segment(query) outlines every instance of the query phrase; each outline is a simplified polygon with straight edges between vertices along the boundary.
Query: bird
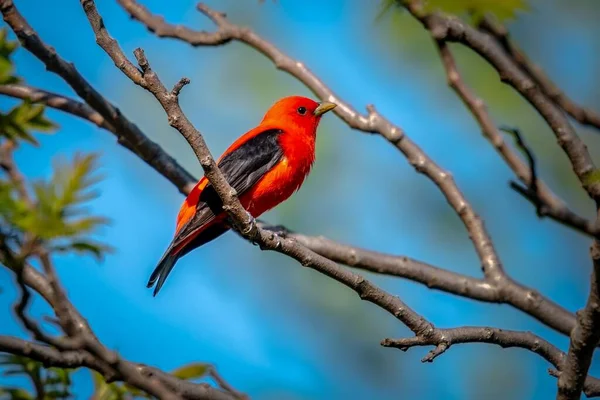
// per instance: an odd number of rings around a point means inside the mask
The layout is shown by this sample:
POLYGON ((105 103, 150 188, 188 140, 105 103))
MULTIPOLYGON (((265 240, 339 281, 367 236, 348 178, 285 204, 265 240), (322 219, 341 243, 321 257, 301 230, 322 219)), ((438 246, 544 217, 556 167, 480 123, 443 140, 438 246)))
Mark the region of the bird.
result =
MULTIPOLYGON (((242 205, 254 219, 286 200, 299 189, 313 166, 315 159, 315 145, 317 128, 322 116, 337 106, 331 102, 318 102, 306 97, 298 96, 289 96, 279 100, 272 105, 265 114, 260 124, 235 140, 217 160, 217 165, 231 187, 235 190, 242 205)), ((193 250, 210 242, 230 230, 227 215, 223 210, 220 198, 206 177, 202 177, 189 193, 181 206, 177 217, 174 237, 153 271, 147 284, 148 289, 154 287, 153 297, 158 294, 178 260, 193 250)))

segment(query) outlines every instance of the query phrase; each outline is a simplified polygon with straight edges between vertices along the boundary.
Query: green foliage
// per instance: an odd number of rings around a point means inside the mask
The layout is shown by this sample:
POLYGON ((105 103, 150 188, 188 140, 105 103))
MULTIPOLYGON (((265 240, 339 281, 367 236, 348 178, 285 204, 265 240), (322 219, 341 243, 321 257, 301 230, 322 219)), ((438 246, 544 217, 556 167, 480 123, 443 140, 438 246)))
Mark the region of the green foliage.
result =
POLYGON ((48 400, 57 399, 64 399, 73 398, 70 392, 71 380, 71 370, 58 368, 44 368, 42 363, 21 356, 5 354, 0 354, 0 366, 4 367, 3 376, 26 376, 31 380, 37 393, 37 396, 30 393, 26 390, 19 388, 4 388, 0 387, 0 400, 31 400, 41 397, 48 400))
MULTIPOLYGON (((423 2, 424 6, 424 11, 428 13, 438 11, 459 16, 469 16, 474 23, 478 22, 486 15, 492 15, 501 21, 515 18, 518 12, 528 10, 527 0, 427 0, 423 2)), ((381 5, 381 11, 380 15, 383 15, 394 9, 401 7, 405 0, 384 0, 381 5)))
POLYGON ((0 84, 5 84, 16 83, 20 81, 20 79, 13 75, 14 69, 12 61, 10 58, 12 54, 18 46, 18 42, 8 40, 7 35, 7 30, 8 29, 4 28, 0 30, 0 84))
MULTIPOLYGON (((14 107, 7 113, 0 111, 0 136, 14 141, 23 140, 33 144, 37 144, 35 138, 31 135, 31 131, 43 132, 48 133, 53 131, 57 126, 44 116, 45 107, 40 104, 33 104, 28 101, 23 101, 22 103, 14 107)), ((14 75, 14 66, 11 57, 18 46, 18 42, 14 41, 8 40, 6 27, 0 30, 0 85, 17 83, 22 80, 14 75)))
POLYGON ((53 131, 57 126, 46 118, 44 115, 45 106, 38 104, 33 104, 27 101, 25 101, 14 107, 7 113, 0 112, 0 136, 16 141, 20 140, 24 140, 32 144, 38 144, 34 137, 31 135, 30 131, 44 132, 48 133, 53 131))
POLYGON ((33 204, 28 204, 18 197, 16 187, 8 181, 0 181, 0 216, 8 226, 12 227, 22 234, 27 233, 44 241, 51 250, 62 252, 74 252, 91 255, 100 260, 104 252, 111 251, 109 247, 91 240, 85 236, 95 231, 99 227, 108 223, 107 219, 90 215, 81 205, 97 197, 97 192, 93 191, 92 186, 100 180, 94 174, 97 158, 96 154, 89 155, 76 155, 71 163, 60 161, 55 164, 54 173, 50 180, 35 182, 33 186, 35 197, 33 204))
POLYGON ((152 397, 128 385, 117 382, 107 383, 104 379, 102 375, 95 371, 91 371, 93 383, 94 383, 94 391, 93 400, 127 400, 137 398, 142 398, 151 399, 152 397))

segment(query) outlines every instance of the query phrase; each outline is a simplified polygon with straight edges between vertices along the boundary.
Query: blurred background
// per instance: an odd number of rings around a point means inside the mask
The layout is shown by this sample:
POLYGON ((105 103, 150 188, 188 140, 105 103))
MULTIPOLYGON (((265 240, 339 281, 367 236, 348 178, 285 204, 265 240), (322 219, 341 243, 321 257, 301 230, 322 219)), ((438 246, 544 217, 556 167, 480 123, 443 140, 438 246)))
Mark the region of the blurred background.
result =
MULTIPOLYGON (((148 277, 172 237, 175 217, 183 199, 173 185, 115 142, 114 137, 88 123, 50 109, 46 114, 61 127, 55 135, 38 136, 42 147, 21 146, 16 159, 28 178, 44 178, 51 174, 53 158, 81 152, 100 152, 101 194, 90 209, 113 220, 96 237, 117 249, 100 263, 85 257, 67 256, 55 259, 69 296, 105 343, 129 359, 168 369, 193 361, 211 362, 234 387, 256 399, 387 399, 424 397, 434 399, 553 399, 557 382, 547 374, 549 363, 532 353, 480 344, 457 345, 430 365, 419 362, 429 349, 416 347, 406 353, 380 347, 380 339, 412 334, 389 314, 359 299, 352 291, 276 253, 262 252, 231 233, 182 259, 157 299, 144 287, 148 277)), ((590 270, 589 239, 547 220, 537 219, 533 206, 507 187, 513 175, 481 133, 475 121, 447 85, 444 72, 429 34, 409 15, 394 8, 381 15, 381 2, 362 0, 297 1, 213 0, 207 4, 227 13, 233 22, 249 26, 292 57, 302 61, 341 97, 362 111, 369 102, 400 127, 440 165, 453 173, 459 187, 484 219, 508 274, 574 312, 586 303, 590 270)), ((381 138, 353 131, 331 114, 325 117, 319 130, 316 166, 301 191, 262 219, 308 234, 319 235, 378 251, 413 257, 459 273, 480 277, 479 262, 464 228, 437 188, 410 167, 402 155, 381 138)), ((265 110, 278 98, 292 94, 311 95, 299 82, 278 70, 258 52, 236 42, 219 48, 193 48, 177 41, 157 39, 113 2, 97 2, 110 32, 128 53, 142 46, 155 70, 169 86, 185 75, 193 81, 180 95, 184 111, 205 137, 214 155, 220 154, 237 136, 259 123, 265 110)), ((202 171, 188 145, 168 124, 165 116, 155 99, 125 78, 97 45, 79 3, 63 0, 54 2, 16 1, 18 7, 38 33, 131 119, 197 177, 202 171)), ((595 0, 533 0, 506 22, 516 42, 576 101, 600 112, 600 4, 595 0)), ((593 206, 581 189, 553 135, 538 114, 511 89, 501 84, 496 73, 469 50, 453 45, 463 77, 487 103, 496 123, 519 127, 537 155, 541 177, 579 213, 593 218, 593 206)), ((566 351, 568 339, 508 306, 479 303, 432 290, 405 280, 367 274, 376 284, 395 294, 437 326, 484 325, 535 332, 566 351)), ((171 22, 212 31, 213 25, 195 10, 195 0, 146 0, 142 3, 171 22)), ((14 57, 18 73, 31 85, 72 96, 71 89, 22 48, 14 57)), ((0 323, 3 334, 23 335, 9 307, 15 299, 12 275, 0 268, 0 323)), ((600 155, 600 133, 575 125, 595 159, 600 155)), ((93 387, 87 371, 74 374, 77 398, 88 398, 93 387)), ((17 102, 0 97, 0 107, 5 111, 17 102)), ((600 364, 595 361, 590 373, 600 375, 600 364)), ((38 304, 37 315, 48 311, 38 304)))

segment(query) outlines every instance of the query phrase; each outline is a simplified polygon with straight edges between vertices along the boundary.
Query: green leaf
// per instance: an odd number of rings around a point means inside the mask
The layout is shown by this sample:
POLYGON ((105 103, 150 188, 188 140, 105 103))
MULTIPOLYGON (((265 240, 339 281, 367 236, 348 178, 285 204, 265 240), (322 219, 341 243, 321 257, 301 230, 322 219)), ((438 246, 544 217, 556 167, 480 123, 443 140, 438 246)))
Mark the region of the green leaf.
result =
POLYGON ((7 35, 7 29, 3 27, 0 31, 0 84, 18 83, 20 80, 19 78, 13 75, 14 67, 11 59, 10 58, 12 54, 18 46, 18 41, 12 41, 8 40, 7 35))
POLYGON ((200 378, 206 375, 209 371, 211 367, 210 364, 202 363, 192 363, 194 364, 189 364, 181 367, 171 372, 172 375, 176 377, 184 380, 188 380, 200 378))
POLYGON ((12 140, 24 140, 37 146, 37 142, 34 138, 31 133, 33 131, 49 133, 58 127, 44 116, 45 106, 40 104, 33 104, 29 101, 25 101, 14 107, 6 114, 0 112, 0 135, 12 140))
POLYGON ((52 249, 53 251, 62 252, 74 252, 83 255, 90 255, 94 257, 97 261, 101 261, 106 253, 110 253, 114 251, 114 248, 103 244, 90 241, 75 241, 65 245, 61 245, 53 246, 52 249))
POLYGON ((106 225, 111 221, 103 217, 91 215, 83 206, 99 194, 92 187, 100 180, 95 171, 97 163, 97 157, 94 153, 89 155, 76 155, 70 163, 63 160, 55 162, 54 174, 50 180, 33 183, 34 205, 26 204, 17 197, 17 192, 12 183, 0 180, 0 221, 8 225, 21 234, 27 233, 45 241, 47 246, 55 251, 64 252, 70 251, 82 254, 91 255, 100 261, 105 253, 113 251, 111 247, 93 240, 86 236, 96 231, 100 227, 106 225))
POLYGON ((599 182, 600 180, 600 170, 598 169, 594 169, 585 175, 583 179, 583 184, 586 185, 592 185, 599 182))

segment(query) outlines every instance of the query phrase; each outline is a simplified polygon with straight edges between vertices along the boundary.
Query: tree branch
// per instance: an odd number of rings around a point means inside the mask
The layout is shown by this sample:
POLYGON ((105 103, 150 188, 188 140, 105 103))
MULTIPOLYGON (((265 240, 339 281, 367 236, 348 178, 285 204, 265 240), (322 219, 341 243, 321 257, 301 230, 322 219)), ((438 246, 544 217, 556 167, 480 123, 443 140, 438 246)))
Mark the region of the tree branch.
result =
MULTIPOLYGON (((516 60, 509 55, 496 38, 485 31, 478 31, 457 18, 436 13, 427 13, 423 10, 421 2, 417 0, 405 0, 401 2, 415 18, 421 22, 437 42, 453 41, 461 43, 476 52, 493 66, 499 74, 501 80, 516 89, 543 117, 553 131, 560 145, 566 154, 578 179, 590 198, 595 201, 597 210, 596 230, 600 223, 600 181, 596 177, 598 172, 584 143, 572 127, 560 107, 553 101, 539 84, 523 70, 516 60)), ((577 323, 571 334, 571 339, 564 372, 560 374, 557 399, 563 400, 579 398, 594 349, 598 344, 600 333, 593 333, 600 329, 600 317, 598 301, 600 297, 594 271, 590 293, 585 308, 579 312, 577 323)), ((600 242, 595 238, 593 248, 600 248, 600 242)), ((596 267, 595 255, 598 251, 592 250, 594 265, 596 267)))
POLYGON ((23 84, 7 84, 5 85, 0 85, 0 94, 20 99, 29 101, 33 103, 40 103, 89 121, 99 127, 116 134, 116 129, 100 114, 86 104, 70 98, 54 93, 46 91, 23 84))
POLYGON ((122 113, 85 80, 72 63, 67 62, 59 56, 53 48, 43 43, 37 34, 22 16, 14 5, 13 0, 0 0, 0 10, 3 14, 4 20, 14 31, 22 45, 45 64, 46 69, 62 77, 84 101, 104 118, 106 122, 115 128, 111 131, 117 136, 119 143, 133 152, 156 169, 160 169, 169 176, 169 180, 178 182, 177 187, 183 187, 191 181, 191 176, 187 176, 185 181, 179 181, 181 177, 179 173, 182 169, 174 159, 163 158, 166 154, 160 151, 160 147, 155 143, 147 138, 137 126, 126 118, 122 113), (173 170, 173 166, 178 166, 177 170, 173 170))
POLYGON ((405 7, 431 34, 435 41, 458 42, 475 51, 497 70, 501 80, 516 89, 540 114, 546 121, 554 133, 558 142, 568 157, 575 173, 587 193, 596 203, 600 203, 600 181, 590 179, 596 168, 592 159, 585 145, 575 131, 562 111, 516 63, 506 53, 500 44, 491 36, 474 28, 455 17, 434 13, 429 14, 423 11, 420 0, 402 0, 401 2, 405 7))
POLYGON ((600 232, 595 228, 594 223, 570 210, 539 178, 535 172, 535 163, 532 152, 523 142, 521 136, 517 133, 517 142, 528 157, 528 164, 524 163, 518 155, 505 142, 500 131, 496 126, 488 112, 484 101, 476 96, 466 84, 462 78, 448 44, 443 40, 436 40, 441 59, 446 72, 449 85, 457 94, 475 118, 480 126, 484 135, 491 143, 507 164, 527 187, 525 188, 511 181, 511 187, 536 206, 536 211, 540 217, 546 216, 566 226, 593 237, 600 237, 600 232))
POLYGON ((569 348, 564 367, 558 381, 558 394, 557 399, 562 400, 579 399, 592 359, 595 348, 600 341, 600 243, 596 239, 591 247, 591 256, 593 263, 593 268, 591 276, 590 291, 585 307, 577 313, 577 324, 571 333, 571 338, 569 348))
POLYGON ((479 279, 445 270, 405 256, 397 256, 375 252, 339 243, 323 237, 313 237, 293 232, 282 226, 270 226, 261 222, 263 228, 276 232, 282 236, 291 238, 315 252, 333 261, 367 271, 405 278, 422 284, 428 287, 467 298, 485 302, 507 304, 535 318, 546 325, 568 336, 576 323, 574 315, 567 310, 543 296, 537 291, 510 280, 499 283, 486 279, 479 279))
POLYGON ((514 43, 510 38, 509 32, 504 26, 487 16, 479 23, 479 29, 494 36, 498 42, 502 45, 505 51, 523 71, 530 76, 544 93, 548 97, 564 110, 572 117, 580 123, 600 129, 600 114, 579 105, 571 99, 556 85, 549 79, 540 66, 533 63, 514 43))
MULTIPOLYGON (((416 346, 436 346, 421 361, 426 362, 431 362, 437 357, 442 354, 453 345, 467 343, 485 343, 497 345, 503 348, 516 347, 528 350, 541 356, 553 365, 560 371, 563 367, 566 355, 550 343, 530 332, 514 331, 488 327, 471 327, 467 326, 448 329, 438 329, 441 333, 442 340, 432 337, 417 337, 397 339, 384 339, 381 344, 386 347, 394 347, 404 351, 416 346)), ((600 379, 584 376, 585 382, 585 392, 588 397, 595 397, 600 396, 600 379)))
POLYGON ((93 0, 80 0, 97 38, 97 42, 115 62, 122 61, 121 70, 135 83, 150 91, 165 110, 170 124, 184 136, 194 151, 204 170, 205 175, 223 202, 223 208, 233 221, 239 233, 247 239, 257 244, 264 250, 272 250, 289 256, 305 266, 313 269, 334 279, 355 291, 362 299, 375 304, 392 314, 416 334, 434 330, 433 325, 410 308, 398 298, 384 291, 362 277, 342 268, 335 263, 309 250, 290 239, 286 239, 258 227, 251 216, 245 211, 239 202, 235 192, 229 185, 218 168, 200 132, 195 129, 180 108, 176 94, 176 90, 169 92, 151 68, 142 50, 138 48, 134 53, 142 71, 136 68, 127 59, 118 45, 109 35, 96 8, 93 0))
MULTIPOLYGON (((13 337, 0 335, 0 351, 27 357, 40 362, 46 367, 69 368, 75 369, 82 367, 89 368, 102 374, 109 381, 126 379, 117 373, 88 352, 83 350, 74 350, 62 351, 55 348, 13 337)), ((179 379, 147 365, 128 362, 134 368, 138 370, 142 376, 159 380, 172 391, 180 394, 182 398, 192 400, 207 400, 228 400, 241 397, 215 389, 207 384, 196 384, 179 379)))

